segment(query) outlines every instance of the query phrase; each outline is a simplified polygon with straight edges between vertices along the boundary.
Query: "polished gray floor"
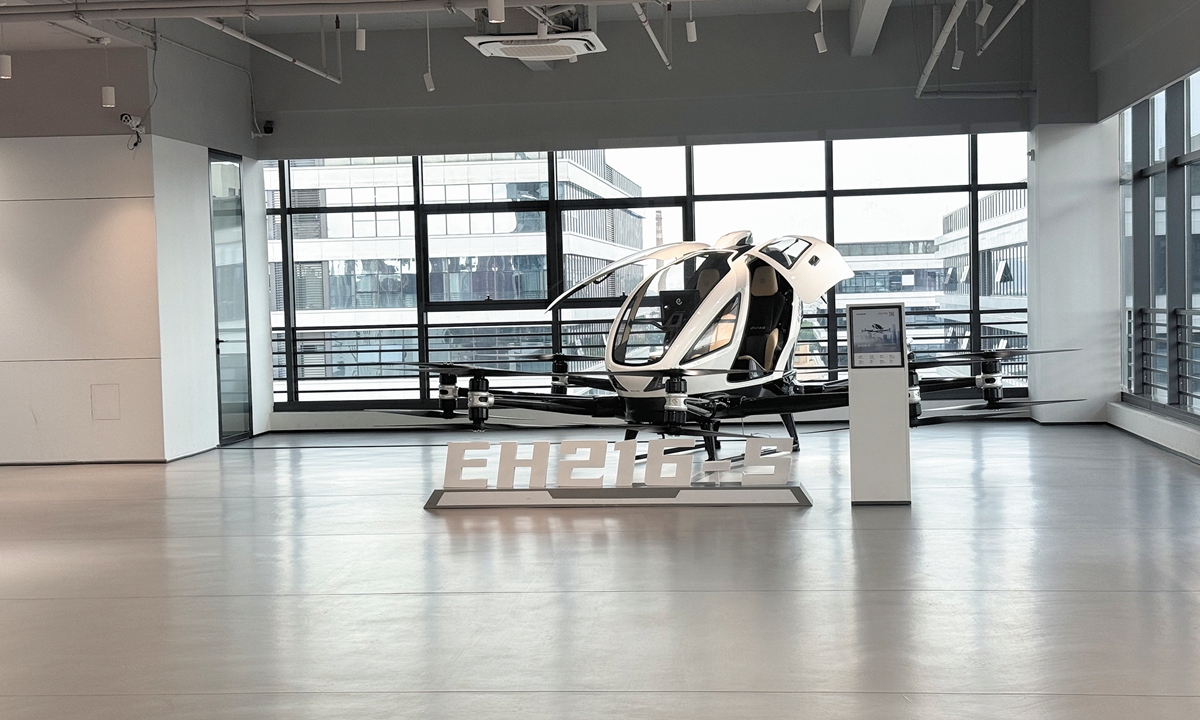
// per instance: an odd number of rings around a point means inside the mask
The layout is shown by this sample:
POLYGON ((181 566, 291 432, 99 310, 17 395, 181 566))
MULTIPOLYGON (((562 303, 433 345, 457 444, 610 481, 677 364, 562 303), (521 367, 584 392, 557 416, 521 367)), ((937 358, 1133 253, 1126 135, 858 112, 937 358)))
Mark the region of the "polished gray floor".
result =
MULTIPOLYGON (((1109 428, 1006 423, 927 427, 913 432, 913 507, 849 507, 845 433, 807 435, 794 472, 815 498, 813 508, 688 508, 422 511, 440 468, 445 436, 417 433, 276 435, 169 464, 0 468, 0 719, 177 718, 850 718, 1200 718, 1200 467, 1109 428)), ((612 429, 549 433, 553 438, 615 436, 612 429)), ((488 439, 529 439, 529 433, 500 432, 488 439)))

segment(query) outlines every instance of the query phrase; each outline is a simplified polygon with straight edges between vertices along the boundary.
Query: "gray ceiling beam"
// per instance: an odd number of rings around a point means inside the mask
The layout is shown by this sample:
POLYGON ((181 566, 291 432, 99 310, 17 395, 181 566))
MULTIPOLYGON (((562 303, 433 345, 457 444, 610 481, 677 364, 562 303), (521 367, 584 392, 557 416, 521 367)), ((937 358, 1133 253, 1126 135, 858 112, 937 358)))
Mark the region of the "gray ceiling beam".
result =
POLYGON ((849 13, 850 21, 851 56, 864 57, 872 55, 879 37, 892 0, 851 0, 849 13))

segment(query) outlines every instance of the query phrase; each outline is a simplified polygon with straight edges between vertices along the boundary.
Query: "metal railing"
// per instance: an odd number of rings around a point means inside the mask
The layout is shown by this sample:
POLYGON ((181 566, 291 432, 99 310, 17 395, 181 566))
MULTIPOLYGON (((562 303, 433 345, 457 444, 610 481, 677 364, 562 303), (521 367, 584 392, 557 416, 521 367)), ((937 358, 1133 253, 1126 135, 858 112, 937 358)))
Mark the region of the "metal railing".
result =
MULTIPOLYGON (((430 362, 462 363, 508 370, 543 373, 546 377, 512 377, 492 379, 492 387, 529 392, 550 392, 551 363, 525 358, 554 351, 554 325, 549 322, 518 321, 486 323, 431 323, 423 340, 416 325, 381 325, 296 328, 291 366, 283 328, 273 328, 272 343, 275 401, 286 402, 289 366, 294 368, 296 399, 301 402, 355 400, 428 400, 436 390, 435 383, 422 384, 420 371, 412 365, 421 359, 423 342, 430 362)), ((908 310, 908 332, 917 360, 926 360, 970 350, 970 311, 908 310)), ((828 314, 821 311, 802 316, 801 332, 792 361, 800 381, 816 381, 830 378, 828 314)), ((598 309, 596 317, 560 321, 560 348, 568 354, 603 358, 615 308, 598 309)), ((980 343, 983 349, 1019 349, 1027 347, 1025 311, 983 312, 980 343)), ((1003 378, 1009 386, 1024 386, 1027 381, 1027 361, 1022 355, 1002 361, 1003 378)), ((837 371, 845 370, 848 356, 844 309, 837 312, 837 371)), ((971 365, 921 371, 923 375, 969 375, 971 365)), ((602 370, 600 361, 574 361, 568 364, 573 373, 602 370)), ((1189 389, 1195 404, 1198 380, 1191 376, 1189 389)), ((1194 349, 1193 371, 1200 363, 1200 349, 1194 349)))
POLYGON ((1167 403, 1170 390, 1168 364, 1169 346, 1168 321, 1169 313, 1165 310, 1142 310, 1140 349, 1141 359, 1141 375, 1142 395, 1155 402, 1167 403))
POLYGON ((1180 407, 1192 412, 1200 413, 1200 310, 1177 310, 1179 351, 1178 355, 1179 371, 1179 385, 1180 407))

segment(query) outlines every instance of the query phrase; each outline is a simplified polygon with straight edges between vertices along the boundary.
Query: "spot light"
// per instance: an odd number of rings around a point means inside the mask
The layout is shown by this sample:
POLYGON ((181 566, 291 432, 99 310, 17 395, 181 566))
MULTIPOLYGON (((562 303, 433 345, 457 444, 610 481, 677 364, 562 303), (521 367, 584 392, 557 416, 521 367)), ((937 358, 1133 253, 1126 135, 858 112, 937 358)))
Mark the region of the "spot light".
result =
POLYGON ((693 18, 692 11, 692 4, 691 2, 688 3, 689 17, 685 25, 687 42, 692 43, 697 42, 697 33, 696 24, 693 18))
POLYGON ((807 6, 807 10, 812 13, 816 13, 821 5, 822 0, 809 0, 807 6))
POLYGON ((493 24, 500 24, 505 22, 505 0, 488 0, 487 6, 488 14, 488 21, 493 24))
POLYGON ((978 25, 982 27, 986 25, 988 19, 992 11, 993 7, 985 0, 977 15, 975 22, 978 25))
MULTIPOLYGON (((823 4, 820 0, 815 0, 818 6, 820 13, 820 28, 818 32, 814 34, 814 40, 819 54, 823 54, 827 52, 827 46, 823 31, 824 29, 823 4)), ((812 9, 813 4, 811 1, 808 8, 812 9)))
POLYGON ((430 23, 428 11, 426 13, 426 29, 427 51, 427 72, 424 74, 423 79, 428 92, 433 92, 435 88, 431 68, 430 23))
MULTIPOLYGON (((0 54, 0 79, 12 79, 12 60, 10 54, 0 54)), ((0 48, 4 47, 4 34, 3 24, 0 24, 0 48)))
POLYGON ((355 18, 355 50, 361 52, 365 52, 366 48, 366 29, 359 27, 359 17, 356 13, 355 18))
POLYGON ((964 57, 964 52, 959 47, 959 39, 958 24, 956 20, 954 29, 955 39, 955 51, 952 62, 951 67, 952 70, 957 71, 961 69, 962 61, 964 57))
MULTIPOLYGON (((107 84, 101 88, 102 92, 102 107, 109 108, 115 107, 115 88, 107 84)), ((108 47, 111 43, 111 37, 101 37, 98 41, 104 48, 105 69, 106 83, 111 82, 109 74, 108 57, 108 47)))

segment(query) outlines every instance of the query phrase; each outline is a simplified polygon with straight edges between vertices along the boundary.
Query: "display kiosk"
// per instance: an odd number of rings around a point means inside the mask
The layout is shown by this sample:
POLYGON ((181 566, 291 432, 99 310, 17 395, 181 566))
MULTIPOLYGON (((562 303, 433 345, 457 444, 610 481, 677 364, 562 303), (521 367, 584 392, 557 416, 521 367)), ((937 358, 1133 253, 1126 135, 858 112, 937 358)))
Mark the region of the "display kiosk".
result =
POLYGON ((850 458, 851 502, 855 505, 906 505, 911 503, 909 420, 909 377, 905 336, 904 307, 901 303, 884 305, 854 305, 848 307, 850 458))

